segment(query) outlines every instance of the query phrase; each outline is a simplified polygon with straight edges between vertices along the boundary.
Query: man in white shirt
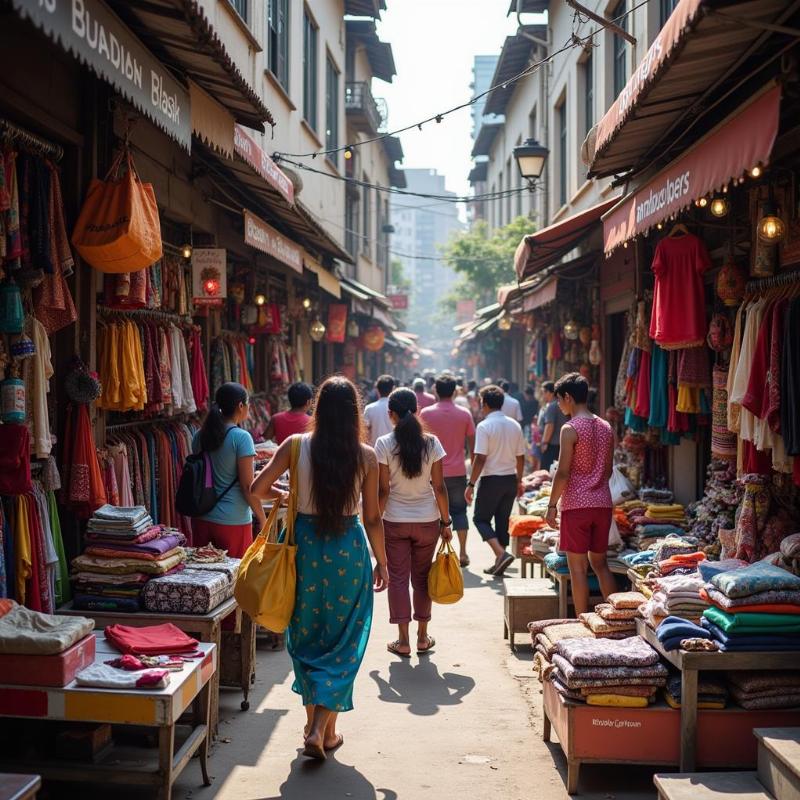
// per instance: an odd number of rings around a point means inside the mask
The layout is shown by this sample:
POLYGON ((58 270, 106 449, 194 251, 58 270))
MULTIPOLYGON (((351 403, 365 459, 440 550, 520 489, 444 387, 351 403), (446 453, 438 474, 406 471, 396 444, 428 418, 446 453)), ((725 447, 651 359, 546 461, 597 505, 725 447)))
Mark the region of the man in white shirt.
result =
POLYGON ((523 416, 520 402, 510 394, 511 384, 507 381, 503 381, 501 386, 504 396, 502 411, 504 415, 522 424, 523 416))
POLYGON ((502 575, 515 558, 506 549, 509 543, 509 520, 515 499, 521 495, 523 490, 522 481, 525 457, 525 444, 521 427, 518 422, 506 416, 502 411, 505 394, 500 387, 492 385, 480 390, 484 420, 477 425, 471 476, 464 496, 468 504, 472 504, 476 482, 480 479, 474 506, 473 521, 481 536, 491 548, 495 556, 495 564, 483 571, 494 576, 502 575))
POLYGON ((395 386, 395 379, 389 375, 382 375, 377 380, 376 387, 379 397, 377 401, 366 405, 364 412, 364 419, 367 427, 370 444, 374 447, 377 439, 393 431, 393 426, 389 417, 388 398, 395 386))

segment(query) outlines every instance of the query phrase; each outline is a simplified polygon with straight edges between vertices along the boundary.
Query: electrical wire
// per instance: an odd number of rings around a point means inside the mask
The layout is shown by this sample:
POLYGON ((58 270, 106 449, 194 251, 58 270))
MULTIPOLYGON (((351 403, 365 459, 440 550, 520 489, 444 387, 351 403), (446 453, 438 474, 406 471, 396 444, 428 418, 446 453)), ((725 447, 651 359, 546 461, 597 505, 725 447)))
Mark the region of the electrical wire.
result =
MULTIPOLYGON (((599 26, 585 36, 580 38, 573 32, 567 44, 539 61, 529 65, 523 70, 510 78, 472 97, 466 101, 446 110, 412 124, 354 143, 307 153, 283 153, 277 152, 273 154, 274 161, 284 157, 295 158, 313 158, 349 151, 367 144, 381 141, 416 128, 421 131, 423 125, 433 122, 441 123, 446 116, 472 106, 498 88, 504 88, 533 73, 543 65, 552 61, 555 57, 576 47, 582 47, 593 40, 594 36, 607 28, 599 26)), ((638 9, 649 4, 652 0, 643 0, 608 22, 619 22, 638 9)))

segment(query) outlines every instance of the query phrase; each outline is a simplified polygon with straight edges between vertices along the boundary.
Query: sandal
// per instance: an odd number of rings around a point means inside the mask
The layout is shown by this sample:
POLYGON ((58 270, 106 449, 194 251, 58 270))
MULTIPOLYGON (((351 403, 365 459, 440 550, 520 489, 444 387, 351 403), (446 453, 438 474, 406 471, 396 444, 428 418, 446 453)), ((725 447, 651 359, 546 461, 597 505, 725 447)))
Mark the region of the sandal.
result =
POLYGON ((427 642, 427 646, 423 648, 420 647, 420 644, 418 640, 417 647, 417 654, 421 655, 425 654, 429 652, 434 648, 436 643, 435 639, 432 636, 428 635, 426 637, 427 642))
POLYGON ((327 759, 326 753, 324 749, 321 745, 311 745, 306 742, 303 751, 303 755, 310 758, 323 761, 327 759))
POLYGON ((470 560, 468 556, 463 556, 465 557, 460 558, 460 565, 463 569, 464 568, 468 567, 470 564, 470 560))
POLYGON ((403 658, 411 658, 410 645, 409 648, 409 652, 403 652, 398 649, 402 646, 400 640, 396 640, 386 645, 389 652, 390 652, 403 658))
POLYGON ((344 736, 341 734, 337 734, 337 740, 335 744, 329 747, 325 746, 324 748, 326 752, 330 753, 336 750, 342 746, 344 742, 344 736))

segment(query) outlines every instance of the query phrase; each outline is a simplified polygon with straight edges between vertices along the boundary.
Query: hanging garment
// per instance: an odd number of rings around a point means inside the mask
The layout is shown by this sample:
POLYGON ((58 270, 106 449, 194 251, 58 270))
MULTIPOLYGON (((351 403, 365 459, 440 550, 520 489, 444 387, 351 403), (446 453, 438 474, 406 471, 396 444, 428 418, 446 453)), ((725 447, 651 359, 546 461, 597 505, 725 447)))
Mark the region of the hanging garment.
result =
POLYGON ((653 342, 651 357, 650 384, 650 409, 648 425, 657 428, 666 428, 668 417, 668 353, 653 342))
POLYGON ((25 333, 29 336, 35 347, 35 354, 23 361, 23 379, 25 383, 26 407, 26 420, 32 434, 31 443, 31 451, 35 458, 39 459, 48 457, 52 448, 48 407, 48 395, 50 388, 50 379, 53 375, 50 344, 45 328, 35 317, 27 316, 25 324, 25 333))
POLYGON ((800 457, 800 298, 794 298, 789 303, 785 311, 781 363, 780 398, 780 429, 784 439, 787 454, 800 457))
POLYGON ((88 519, 96 509, 107 502, 88 412, 88 407, 84 404, 70 404, 67 409, 62 466, 62 502, 72 510, 79 519, 88 519))
POLYGON ((715 364, 712 374, 712 423, 711 452, 714 457, 729 460, 735 459, 737 451, 736 440, 736 434, 728 429, 728 400, 727 385, 729 372, 725 367, 715 364))

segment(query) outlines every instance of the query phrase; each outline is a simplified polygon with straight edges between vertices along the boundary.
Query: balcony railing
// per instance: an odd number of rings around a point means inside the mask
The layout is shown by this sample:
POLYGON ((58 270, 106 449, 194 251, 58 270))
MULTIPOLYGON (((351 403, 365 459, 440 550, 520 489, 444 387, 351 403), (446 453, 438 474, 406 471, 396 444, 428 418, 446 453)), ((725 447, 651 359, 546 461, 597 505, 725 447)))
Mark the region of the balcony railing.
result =
POLYGON ((345 108, 349 119, 356 129, 373 134, 377 133, 382 123, 382 117, 375 99, 367 82, 347 82, 345 86, 345 108))

